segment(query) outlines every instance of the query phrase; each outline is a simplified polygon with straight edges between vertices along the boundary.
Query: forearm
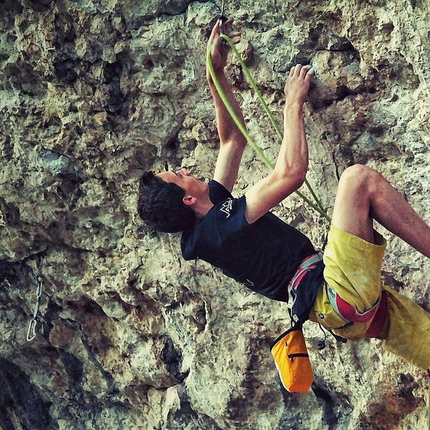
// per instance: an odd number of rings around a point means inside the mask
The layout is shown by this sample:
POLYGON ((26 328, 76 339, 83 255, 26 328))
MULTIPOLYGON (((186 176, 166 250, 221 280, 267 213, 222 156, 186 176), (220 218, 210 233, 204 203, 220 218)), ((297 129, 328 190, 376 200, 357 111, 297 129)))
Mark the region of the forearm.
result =
MULTIPOLYGON (((216 88, 212 78, 208 71, 208 83, 213 98, 216 114, 217 126, 221 145, 234 142, 235 145, 246 146, 246 140, 234 121, 223 102, 216 88)), ((231 86, 226 77, 223 71, 216 72, 216 76, 223 91, 236 116, 244 126, 244 120, 242 111, 232 90, 231 86)))
POLYGON ((279 174, 289 176, 296 176, 300 178, 305 178, 308 166, 308 146, 306 137, 304 120, 303 115, 303 105, 299 103, 293 103, 284 107, 284 133, 282 143, 276 164, 275 169, 279 174))

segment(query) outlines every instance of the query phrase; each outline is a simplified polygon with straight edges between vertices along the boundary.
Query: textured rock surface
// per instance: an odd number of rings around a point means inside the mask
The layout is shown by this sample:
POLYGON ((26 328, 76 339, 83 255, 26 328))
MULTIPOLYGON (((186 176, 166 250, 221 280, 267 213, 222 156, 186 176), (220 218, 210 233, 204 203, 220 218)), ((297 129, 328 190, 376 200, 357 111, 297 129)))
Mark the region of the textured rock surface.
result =
MULTIPOLYGON (((186 263, 179 257, 177 235, 156 235, 143 229, 135 211, 137 178, 144 169, 187 166, 209 179, 218 151, 213 109, 204 78, 205 44, 218 8, 211 2, 180 0, 56 0, 0 0, 0 147, 1 151, 0 236, 0 428, 5 429, 382 429, 428 429, 428 384, 423 373, 381 350, 376 340, 340 345, 329 339, 323 352, 315 348, 322 332, 310 324, 305 327, 316 376, 315 393, 291 395, 281 389, 269 351, 270 342, 289 325, 285 307, 248 292, 202 262, 186 263), (36 340, 26 342, 27 325, 37 304, 35 277, 40 274, 43 281, 36 340)), ((294 62, 312 63, 317 73, 306 115, 312 162, 309 177, 327 207, 332 207, 338 175, 355 161, 376 167, 392 181, 425 219, 430 222, 430 45, 429 38, 430 6, 427 0, 260 1, 230 0, 226 8, 244 35, 240 47, 263 94, 280 121, 285 74, 294 62)), ((384 265, 384 281, 430 310, 430 262, 397 239, 390 240, 384 265)), ((235 61, 228 67, 252 133, 272 158, 277 154, 278 142, 235 61)), ((293 196, 276 211, 311 237, 317 246, 323 245, 325 221, 293 196)), ((239 191, 263 175, 265 168, 250 150, 246 152, 239 191)))

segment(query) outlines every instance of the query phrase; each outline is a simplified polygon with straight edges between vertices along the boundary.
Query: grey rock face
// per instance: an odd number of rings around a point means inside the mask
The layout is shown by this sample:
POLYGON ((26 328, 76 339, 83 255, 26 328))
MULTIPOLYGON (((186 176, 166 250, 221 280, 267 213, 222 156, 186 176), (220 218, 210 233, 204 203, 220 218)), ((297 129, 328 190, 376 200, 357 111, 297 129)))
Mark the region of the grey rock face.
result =
MULTIPOLYGON (((144 229, 136 213, 137 179, 146 168, 158 171, 186 166, 209 180, 218 152, 213 108, 205 80, 205 52, 207 39, 219 10, 212 1, 4 0, 0 2, 0 333, 0 427, 7 429, 307 429, 426 429, 429 423, 428 382, 420 371, 382 351, 377 339, 342 345, 329 338, 323 352, 316 348, 322 334, 318 327, 307 323, 305 331, 316 378, 315 391, 305 395, 288 394, 281 386, 269 350, 271 342, 290 325, 286 307, 249 292, 201 261, 189 263, 180 258, 178 236, 152 233, 144 229), (34 341, 26 342, 27 327, 37 304, 36 276, 44 280, 34 341)), ((429 35, 430 9, 426 1, 271 1, 228 0, 226 10, 243 34, 239 49, 277 120, 281 122, 283 87, 289 67, 299 62, 313 65, 316 75, 305 114, 311 155, 309 178, 327 209, 331 210, 339 176, 347 166, 359 162, 377 168, 398 188, 425 219, 430 223, 430 48, 429 35)), ((430 309, 430 263, 419 254, 384 231, 390 243, 384 263, 384 282, 430 309)), ((275 159, 280 142, 234 58, 227 67, 252 135, 270 158, 275 159)), ((323 246, 326 221, 294 195, 276 209, 276 213, 311 237, 316 246, 323 246)), ((249 148, 245 153, 238 193, 263 176, 267 169, 249 148)))

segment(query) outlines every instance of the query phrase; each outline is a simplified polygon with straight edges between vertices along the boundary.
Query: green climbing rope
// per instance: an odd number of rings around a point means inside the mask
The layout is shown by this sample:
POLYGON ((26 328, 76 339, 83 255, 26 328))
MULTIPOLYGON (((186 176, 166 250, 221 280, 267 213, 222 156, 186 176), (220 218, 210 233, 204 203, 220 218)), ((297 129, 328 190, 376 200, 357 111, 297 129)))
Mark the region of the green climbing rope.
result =
MULTIPOLYGON (((252 138, 245 127, 239 119, 229 101, 216 75, 212 64, 211 57, 212 51, 209 49, 207 53, 207 66, 212 79, 219 95, 227 110, 238 128, 244 136, 249 144, 254 150, 258 156, 269 168, 273 169, 275 164, 267 158, 264 152, 252 138)), ((249 83, 255 92, 278 135, 281 139, 283 138, 282 131, 257 87, 257 86, 241 56, 234 45, 233 41, 225 34, 220 35, 230 46, 235 56, 238 60, 249 83)), ((326 219, 330 223, 332 218, 327 214, 311 186, 307 180, 304 181, 313 198, 315 203, 299 191, 295 191, 304 201, 326 219)))

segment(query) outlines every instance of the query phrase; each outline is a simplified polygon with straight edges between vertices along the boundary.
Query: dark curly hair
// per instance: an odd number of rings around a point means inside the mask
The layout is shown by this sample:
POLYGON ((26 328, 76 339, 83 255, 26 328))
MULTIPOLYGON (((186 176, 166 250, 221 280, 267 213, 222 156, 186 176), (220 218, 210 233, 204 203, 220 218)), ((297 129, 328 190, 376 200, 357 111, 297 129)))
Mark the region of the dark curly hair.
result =
POLYGON ((196 220, 195 212, 188 206, 184 204, 183 199, 185 195, 184 189, 174 183, 167 182, 155 175, 151 170, 144 173, 140 179, 139 186, 138 211, 139 215, 149 228, 162 232, 172 233, 185 231, 191 228, 194 224, 196 220))

